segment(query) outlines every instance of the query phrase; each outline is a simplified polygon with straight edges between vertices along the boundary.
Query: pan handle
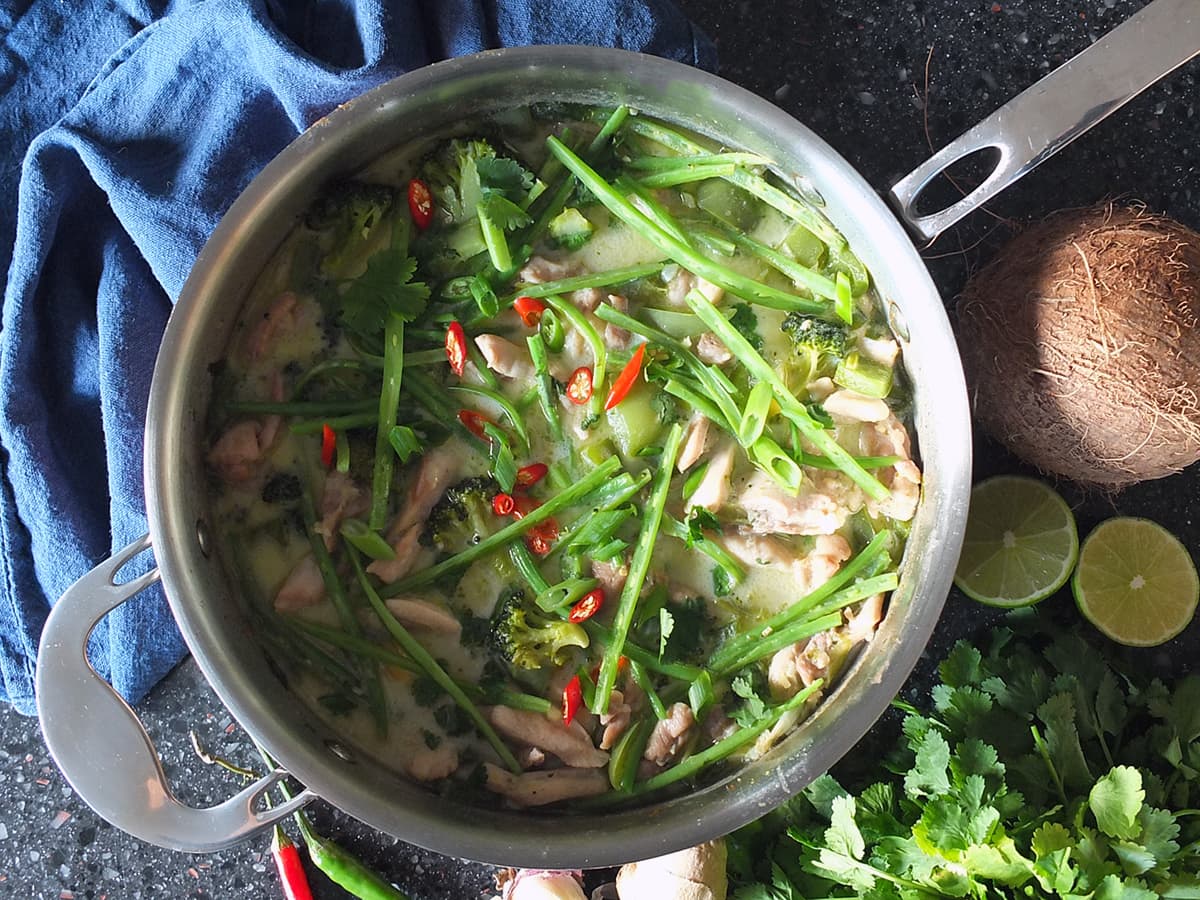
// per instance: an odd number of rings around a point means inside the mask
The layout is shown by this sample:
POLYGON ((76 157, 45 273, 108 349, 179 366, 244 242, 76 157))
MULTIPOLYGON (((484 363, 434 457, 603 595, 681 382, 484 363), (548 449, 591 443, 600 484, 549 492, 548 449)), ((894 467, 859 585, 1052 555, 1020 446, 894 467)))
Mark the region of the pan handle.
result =
POLYGON ((902 219, 914 234, 927 242, 980 206, 1154 83, 1200 53, 1200 4, 1193 0, 1154 0, 1112 31, 1023 92, 940 151, 892 187, 890 196, 902 219), (916 213, 916 201, 933 179, 957 161, 989 148, 1000 154, 993 170, 975 190, 946 209, 923 215, 916 213))
POLYGON ((152 547, 148 536, 141 537, 83 576, 62 595, 47 619, 40 644, 36 675, 36 700, 43 734, 51 754, 71 785, 94 811, 118 828, 155 845, 192 852, 209 852, 225 848, 275 823, 316 798, 306 789, 287 802, 266 810, 256 810, 265 793, 288 773, 277 769, 219 805, 199 810, 181 803, 171 791, 154 744, 136 714, 91 665, 85 654, 89 633, 104 615, 160 579, 158 568, 118 585, 117 573, 136 556, 152 547))

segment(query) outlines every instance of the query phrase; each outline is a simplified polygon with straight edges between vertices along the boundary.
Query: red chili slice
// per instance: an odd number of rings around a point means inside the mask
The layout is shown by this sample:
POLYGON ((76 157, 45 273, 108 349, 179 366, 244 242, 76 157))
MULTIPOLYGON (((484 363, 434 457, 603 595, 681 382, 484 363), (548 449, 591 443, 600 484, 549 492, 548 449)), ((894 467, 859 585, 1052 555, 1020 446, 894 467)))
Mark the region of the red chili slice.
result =
POLYGON ((434 206, 432 195, 423 181, 414 178, 409 182, 407 196, 408 204, 411 216, 418 229, 423 230, 428 227, 432 219, 434 206))
POLYGON ((591 398, 593 394, 593 373, 589 367, 583 366, 576 369, 572 374, 566 385, 566 394, 571 401, 578 405, 586 404, 591 398))
POLYGON ((526 536, 525 540, 527 546, 531 552, 539 556, 545 556, 551 551, 551 543, 544 537, 531 531, 526 536))
POLYGON ((492 424, 488 418, 473 410, 462 409, 458 412, 457 416, 461 424, 469 430, 474 435, 482 440, 488 440, 484 428, 484 424, 492 424))
POLYGON ((620 403, 628 394, 639 376, 643 362, 645 349, 645 344, 640 344, 629 361, 615 380, 606 400, 604 409, 608 411, 620 403))
POLYGON ((546 309, 546 305, 537 299, 526 296, 519 296, 514 302, 513 307, 527 327, 536 327, 540 321, 542 314, 546 309))
POLYGON ((492 507, 495 514, 502 517, 510 515, 514 512, 515 506, 514 498, 509 493, 500 492, 495 495, 492 503, 492 507))
POLYGON ((582 704, 582 687, 580 677, 576 674, 567 684, 562 693, 561 713, 564 726, 570 726, 582 704))
POLYGON ((446 354, 452 371, 458 376, 462 377, 468 357, 468 351, 464 329, 458 321, 451 321, 447 328, 445 340, 446 354))
POLYGON ((336 432, 327 424, 323 424, 322 429, 321 460, 322 464, 325 468, 331 468, 334 463, 336 451, 336 432))
POLYGON ((533 463, 518 469, 515 482, 516 487, 520 489, 527 489, 545 477, 548 472, 548 466, 543 463, 533 463))
POLYGON ((584 596, 572 606, 568 616, 569 621, 575 623, 581 623, 593 617, 603 605, 605 598, 605 594, 602 588, 595 588, 584 596))

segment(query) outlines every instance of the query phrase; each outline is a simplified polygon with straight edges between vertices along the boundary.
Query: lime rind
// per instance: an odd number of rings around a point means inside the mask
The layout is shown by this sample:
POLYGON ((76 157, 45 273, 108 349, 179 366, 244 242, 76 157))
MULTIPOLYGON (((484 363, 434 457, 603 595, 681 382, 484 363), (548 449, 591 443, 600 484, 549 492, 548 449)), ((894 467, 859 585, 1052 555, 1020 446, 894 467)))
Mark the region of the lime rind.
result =
POLYGON ((1139 647, 1158 646, 1180 634, 1193 619, 1200 597, 1200 576, 1187 549, 1174 535, 1157 523, 1147 519, 1120 517, 1102 522, 1086 539, 1081 549, 1079 563, 1071 583, 1076 604, 1083 616, 1108 638, 1124 645, 1139 647), (1130 585, 1135 578, 1141 578, 1144 586, 1135 590, 1130 585))
POLYGON ((973 488, 966 535, 954 582, 970 598, 985 605, 1008 608, 1032 605, 1053 595, 1067 583, 1078 557, 1079 543, 1074 516, 1066 502, 1051 488, 1042 482, 1021 476, 1001 475, 985 481, 973 488), (1005 546, 1005 533, 1010 534, 1010 544, 1005 546))

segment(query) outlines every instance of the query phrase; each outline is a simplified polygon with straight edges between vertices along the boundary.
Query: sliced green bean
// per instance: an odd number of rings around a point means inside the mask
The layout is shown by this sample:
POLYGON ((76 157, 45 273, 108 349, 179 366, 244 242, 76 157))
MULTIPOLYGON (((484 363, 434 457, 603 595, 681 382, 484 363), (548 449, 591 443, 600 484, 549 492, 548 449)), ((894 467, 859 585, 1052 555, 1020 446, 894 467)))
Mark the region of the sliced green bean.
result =
POLYGON ((395 425, 404 369, 404 320, 394 312, 388 314, 385 326, 384 341, 385 345, 383 385, 380 392, 372 483, 371 503, 368 524, 372 530, 381 531, 386 524, 388 513, 388 501, 396 456, 388 439, 389 430, 395 425))
POLYGON ((556 442, 563 442, 564 434, 556 396, 556 389, 549 371, 545 343, 540 333, 536 333, 526 338, 537 381, 537 392, 540 405, 550 430, 550 437, 556 442))
POLYGON ((527 296, 538 299, 553 295, 565 294, 584 289, 614 286, 660 273, 665 263, 661 262, 642 264, 535 284, 522 285, 503 302, 510 303, 519 296, 527 296))
POLYGON ((465 384, 459 384, 448 387, 451 392, 466 394, 481 397, 489 401, 495 405, 502 411, 520 440, 527 454, 530 449, 530 440, 521 414, 507 397, 497 391, 477 386, 465 384))

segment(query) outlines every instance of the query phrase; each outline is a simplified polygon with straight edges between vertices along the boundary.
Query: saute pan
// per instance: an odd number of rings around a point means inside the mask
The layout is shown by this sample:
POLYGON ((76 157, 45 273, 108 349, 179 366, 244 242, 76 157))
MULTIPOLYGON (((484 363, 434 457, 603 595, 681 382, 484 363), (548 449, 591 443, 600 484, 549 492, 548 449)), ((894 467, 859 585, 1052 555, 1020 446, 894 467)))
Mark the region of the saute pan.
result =
MULTIPOLYGON (((789 798, 848 751, 884 710, 920 656, 942 608, 960 549, 970 484, 970 430, 966 391, 955 344, 940 298, 906 229, 863 178, 820 138, 768 102, 712 75, 661 59, 615 50, 574 47, 536 47, 494 51, 433 65, 398 78, 336 110, 299 137, 264 169, 232 206, 202 251, 172 313, 155 366, 145 437, 145 487, 150 533, 100 565, 65 593, 46 622, 37 669, 37 700, 43 731, 52 755, 83 800, 116 826, 153 844, 191 851, 214 851, 252 835, 317 797, 398 838, 450 855, 499 864, 556 868, 608 866, 669 852, 727 833, 789 798), (225 563, 214 550, 203 454, 204 422, 212 387, 210 366, 222 357, 247 288, 323 184, 354 172, 387 150, 446 129, 459 121, 525 105, 535 100, 629 106, 774 160, 777 172, 823 209, 867 265, 902 346, 914 392, 915 429, 925 475, 923 498, 911 531, 901 583, 874 640, 818 710, 771 754, 700 790, 630 811, 571 816, 481 809, 438 797, 360 751, 297 700, 264 658, 225 563), (215 808, 191 809, 173 796, 150 738, 133 712, 92 669, 84 656, 88 633, 107 612, 160 579, 177 622, 202 671, 233 715, 284 766, 215 808), (266 809, 262 795, 287 772, 307 786, 291 802, 266 809), (118 577, 126 563, 151 548, 159 568, 129 581, 118 577)), ((917 237, 929 240, 1145 88, 1200 51, 1200 4, 1195 0, 1158 0, 947 147, 891 189, 900 217, 917 237), (913 206, 924 187, 954 161, 989 147, 999 159, 978 189, 947 209, 920 215, 913 206)))

